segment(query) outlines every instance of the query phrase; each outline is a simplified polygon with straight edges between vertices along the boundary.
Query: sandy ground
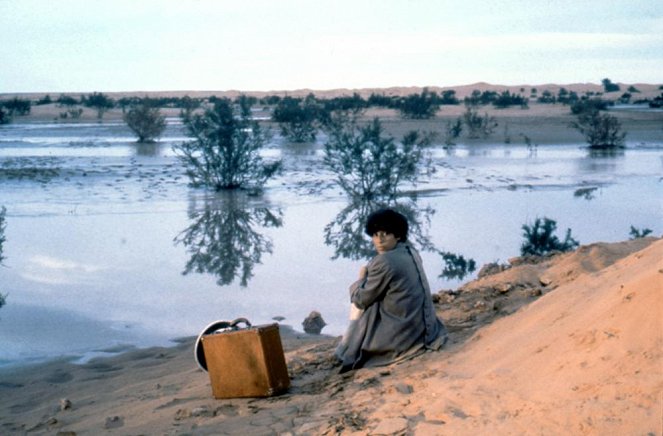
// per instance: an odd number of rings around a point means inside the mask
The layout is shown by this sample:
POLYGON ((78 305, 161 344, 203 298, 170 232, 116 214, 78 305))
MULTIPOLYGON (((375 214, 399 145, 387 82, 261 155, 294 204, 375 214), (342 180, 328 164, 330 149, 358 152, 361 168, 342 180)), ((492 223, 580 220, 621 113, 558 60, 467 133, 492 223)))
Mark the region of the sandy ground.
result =
POLYGON ((588 434, 661 435, 663 431, 663 239, 647 238, 617 243, 599 243, 581 247, 576 251, 535 260, 518 258, 455 290, 434 295, 438 312, 452 334, 443 351, 426 354, 400 364, 339 374, 331 355, 338 338, 297 334, 283 325, 281 329, 292 386, 287 393, 273 398, 214 400, 207 374, 196 367, 192 352, 193 338, 183 339, 177 347, 142 349, 80 365, 59 361, 0 373, 0 434, 118 434, 127 435, 150 434, 312 434, 588 434))

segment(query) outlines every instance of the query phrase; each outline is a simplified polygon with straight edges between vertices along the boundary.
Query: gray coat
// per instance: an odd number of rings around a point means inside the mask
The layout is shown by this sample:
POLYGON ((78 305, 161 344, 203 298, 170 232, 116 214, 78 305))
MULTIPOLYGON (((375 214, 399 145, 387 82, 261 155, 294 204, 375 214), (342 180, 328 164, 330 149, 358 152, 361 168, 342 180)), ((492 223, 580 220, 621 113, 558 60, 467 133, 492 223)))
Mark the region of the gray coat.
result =
POLYGON ((426 349, 439 349, 446 341, 447 333, 443 324, 436 316, 431 297, 429 284, 418 252, 408 243, 399 242, 395 248, 373 258, 367 266, 368 275, 350 286, 351 302, 364 311, 356 322, 352 322, 337 351, 337 355, 342 361, 342 371, 363 367, 385 365, 414 355, 426 349))

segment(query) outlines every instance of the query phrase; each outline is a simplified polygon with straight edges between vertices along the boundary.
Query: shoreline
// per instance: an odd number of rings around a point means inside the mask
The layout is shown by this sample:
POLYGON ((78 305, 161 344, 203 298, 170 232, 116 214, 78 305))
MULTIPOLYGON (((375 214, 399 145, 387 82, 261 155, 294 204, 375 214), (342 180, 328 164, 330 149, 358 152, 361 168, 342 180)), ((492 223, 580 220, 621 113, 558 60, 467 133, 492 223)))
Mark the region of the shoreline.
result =
POLYGON ((192 337, 174 346, 140 349, 78 365, 62 361, 0 373, 0 430, 12 434, 51 434, 57 431, 91 434, 107 431, 123 434, 290 434, 437 432, 459 433, 492 431, 498 433, 515 428, 535 428, 543 432, 642 433, 657 432, 657 396, 662 384, 654 369, 661 363, 660 332, 660 277, 663 272, 663 239, 653 237, 630 241, 584 245, 575 251, 542 258, 533 263, 514 260, 507 270, 470 282, 452 294, 436 294, 436 309, 450 330, 450 340, 442 351, 427 353, 412 360, 385 367, 362 369, 339 375, 332 356, 337 337, 293 334, 283 327, 282 338, 292 385, 286 394, 273 398, 213 400, 207 376, 194 363, 192 337), (551 323, 558 325, 556 329, 540 328, 551 323))

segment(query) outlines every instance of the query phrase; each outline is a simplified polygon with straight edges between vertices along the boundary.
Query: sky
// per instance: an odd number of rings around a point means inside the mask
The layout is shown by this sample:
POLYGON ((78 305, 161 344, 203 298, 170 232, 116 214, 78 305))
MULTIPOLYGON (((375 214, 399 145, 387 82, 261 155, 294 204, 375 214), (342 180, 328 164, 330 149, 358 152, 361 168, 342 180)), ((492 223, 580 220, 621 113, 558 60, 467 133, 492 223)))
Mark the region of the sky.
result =
POLYGON ((457 86, 479 82, 505 85, 599 83, 606 77, 616 83, 663 83, 663 1, 655 0, 231 0, 0 0, 0 93, 30 92, 213 91, 267 91, 305 89, 380 88, 395 86, 457 86))

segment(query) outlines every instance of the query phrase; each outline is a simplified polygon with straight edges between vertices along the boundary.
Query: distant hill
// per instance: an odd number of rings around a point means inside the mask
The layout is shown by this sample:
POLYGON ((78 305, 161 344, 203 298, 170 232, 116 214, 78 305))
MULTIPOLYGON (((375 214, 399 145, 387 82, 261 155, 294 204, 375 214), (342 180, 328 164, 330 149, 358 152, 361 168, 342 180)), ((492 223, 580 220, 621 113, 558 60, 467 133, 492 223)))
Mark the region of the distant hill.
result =
MULTIPOLYGON (((377 88, 367 88, 355 89, 343 88, 323 90, 317 90, 305 88, 290 90, 253 91, 249 90, 219 90, 197 91, 190 90, 168 91, 137 91, 109 92, 98 90, 115 99, 127 96, 152 96, 181 97, 186 96, 202 98, 212 96, 233 98, 243 94, 260 98, 271 95, 307 96, 310 92, 321 98, 332 98, 356 93, 365 98, 373 94, 383 94, 389 96, 403 96, 421 92, 425 88, 439 93, 449 90, 454 90, 458 98, 469 96, 475 89, 482 92, 489 90, 499 92, 507 90, 512 93, 530 96, 532 89, 536 89, 538 95, 547 90, 556 95, 561 88, 581 94, 588 92, 603 93, 603 86, 597 83, 545 84, 501 85, 481 82, 471 84, 454 86, 412 86, 377 88)), ((620 91, 612 92, 606 95, 612 98, 618 98, 632 86, 640 92, 633 95, 634 99, 652 98, 660 95, 663 91, 660 84, 628 83, 615 83, 620 87, 620 91)), ((16 97, 27 98, 36 100, 48 94, 54 99, 61 94, 76 96, 91 94, 91 92, 35 92, 33 93, 0 93, 0 99, 6 99, 16 97)))

